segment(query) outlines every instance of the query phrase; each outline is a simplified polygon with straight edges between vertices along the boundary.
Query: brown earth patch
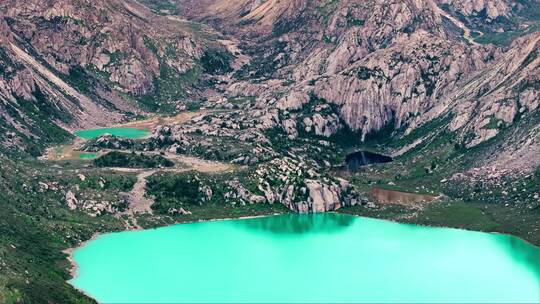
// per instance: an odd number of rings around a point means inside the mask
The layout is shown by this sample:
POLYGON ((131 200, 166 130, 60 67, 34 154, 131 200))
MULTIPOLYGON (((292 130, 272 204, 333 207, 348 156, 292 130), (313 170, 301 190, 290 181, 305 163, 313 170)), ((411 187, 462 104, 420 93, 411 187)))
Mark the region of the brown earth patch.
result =
POLYGON ((379 188, 372 188, 370 192, 370 197, 376 201, 377 203, 385 205, 390 205, 394 204, 397 205, 412 206, 417 207, 429 203, 436 201, 439 197, 437 196, 404 192, 394 190, 390 190, 379 188))

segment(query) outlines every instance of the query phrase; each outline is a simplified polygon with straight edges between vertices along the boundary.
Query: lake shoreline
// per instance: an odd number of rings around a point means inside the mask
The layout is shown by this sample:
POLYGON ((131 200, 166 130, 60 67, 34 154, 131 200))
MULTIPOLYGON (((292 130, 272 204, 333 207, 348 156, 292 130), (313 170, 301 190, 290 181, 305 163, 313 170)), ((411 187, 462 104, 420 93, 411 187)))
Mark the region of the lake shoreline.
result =
POLYGON ((71 267, 69 267, 68 271, 71 278, 66 282, 75 288, 74 286, 69 283, 69 281, 77 277, 77 272, 79 267, 74 258, 73 255, 75 251, 85 246, 89 243, 98 239, 100 236, 113 233, 117 233, 134 232, 148 230, 152 230, 178 225, 199 223, 210 222, 214 222, 236 220, 243 220, 275 216, 284 215, 288 213, 269 213, 269 214, 235 217, 222 218, 206 219, 202 219, 190 221, 180 222, 170 224, 156 227, 139 229, 127 229, 125 230, 95 233, 87 240, 83 241, 79 243, 74 247, 70 247, 61 251, 62 253, 66 254, 71 267))
MULTIPOLYGON (((163 228, 185 224, 216 222, 230 221, 245 220, 257 218, 265 218, 277 216, 291 215, 297 213, 268 213, 270 214, 265 214, 253 216, 230 217, 224 218, 217 218, 205 220, 197 220, 189 221, 145 229, 135 229, 120 231, 97 233, 93 235, 90 239, 81 243, 77 246, 64 250, 63 252, 68 255, 68 260, 72 266, 70 272, 72 278, 76 278, 78 276, 77 269, 78 271, 78 266, 74 259, 73 255, 75 251, 87 245, 88 243, 97 239, 101 236, 112 233, 120 233, 134 231, 151 230, 155 230, 163 228)), ((495 235, 500 235, 516 237, 512 235, 495 232, 484 232, 475 230, 431 225, 426 225, 407 223, 394 220, 369 217, 338 212, 332 211, 334 212, 326 212, 347 216, 351 216, 358 218, 374 219, 380 221, 399 224, 413 225, 419 227, 449 229, 459 231, 465 231, 479 233, 487 233, 495 235)), ((90 298, 95 299, 85 291, 78 288, 71 284, 71 279, 67 281, 67 283, 81 293, 90 298)), ((539 247, 521 238, 515 237, 518 239, 524 243, 540 249, 539 247)))
MULTIPOLYGON (((94 241, 103 235, 114 233, 135 232, 137 231, 152 230, 178 225, 199 223, 214 222, 238 220, 243 220, 276 216, 291 214, 296 214, 293 212, 288 213, 271 213, 259 215, 221 218, 203 219, 174 223, 161 226, 141 229, 133 229, 96 233, 89 239, 81 242, 75 246, 62 250, 71 266, 68 270, 71 278, 67 282, 70 286, 75 287, 68 282, 77 277, 77 272, 79 267, 75 261, 73 255, 75 251, 85 246, 90 242, 94 241)), ((483 231, 465 228, 466 227, 455 227, 440 225, 430 225, 408 222, 397 219, 383 218, 379 218, 356 214, 347 213, 338 210, 326 212, 352 216, 359 218, 364 218, 380 220, 400 224, 412 225, 420 227, 431 228, 453 229, 458 230, 499 235, 504 235, 514 237, 524 242, 529 245, 540 248, 540 244, 536 244, 525 239, 517 235, 507 233, 492 231, 483 231)), ((82 292, 87 296, 89 295, 78 289, 76 289, 82 292)))
MULTIPOLYGON (((405 217, 401 218, 397 218, 385 217, 384 213, 382 217, 378 217, 371 215, 365 214, 361 214, 349 212, 343 212, 348 209, 340 209, 342 211, 335 211, 333 212, 359 217, 382 220, 401 224, 416 225, 414 226, 433 228, 443 228, 460 230, 474 232, 503 235, 514 237, 526 243, 536 247, 540 248, 540 242, 537 243, 527 239, 523 235, 515 234, 510 232, 492 231, 483 230, 470 228, 466 227, 460 227, 449 225, 433 223, 434 224, 429 224, 411 221, 410 219, 405 217)), ((400 215, 408 215, 404 213, 400 215)), ((440 202, 445 202, 443 201, 437 201, 440 202)))

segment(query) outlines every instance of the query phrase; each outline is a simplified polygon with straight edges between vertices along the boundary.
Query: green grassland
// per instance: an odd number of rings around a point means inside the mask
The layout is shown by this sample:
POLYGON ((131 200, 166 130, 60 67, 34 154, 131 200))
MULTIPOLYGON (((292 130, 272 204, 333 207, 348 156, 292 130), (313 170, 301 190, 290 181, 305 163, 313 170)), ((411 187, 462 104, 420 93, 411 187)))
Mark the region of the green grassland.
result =
POLYGON ((117 151, 112 151, 98 158, 93 161, 94 166, 99 167, 111 167, 134 168, 154 168, 173 167, 175 163, 161 155, 146 155, 142 153, 138 154, 134 152, 130 153, 119 152, 117 151))
MULTIPOLYGON (((67 191, 75 191, 79 198, 98 196, 104 199, 112 199, 132 189, 136 179, 133 174, 119 173, 85 166, 83 162, 55 162, 54 166, 30 160, 16 161, 4 155, 0 155, 0 234, 0 303, 96 303, 73 288, 66 282, 70 277, 67 256, 63 251, 89 239, 95 234, 124 230, 125 226, 118 218, 107 214, 95 217, 90 216, 84 212, 69 210, 64 198, 67 191)), ((140 218, 139 222, 143 227, 148 228, 184 222, 263 215, 290 212, 280 204, 273 205, 265 204, 247 205, 223 200, 225 182, 235 177, 242 177, 244 173, 236 175, 232 173, 214 175, 190 173, 176 175, 164 173, 151 177, 149 184, 152 194, 157 196, 154 216, 147 215, 140 218), (198 194, 191 184, 183 182, 186 177, 196 176, 206 184, 211 185, 214 193, 213 199, 204 203, 192 201, 187 195, 198 194), (183 216, 169 216, 164 208, 168 204, 186 207, 192 214, 183 216), (179 185, 187 187, 179 189, 174 188, 179 185)))

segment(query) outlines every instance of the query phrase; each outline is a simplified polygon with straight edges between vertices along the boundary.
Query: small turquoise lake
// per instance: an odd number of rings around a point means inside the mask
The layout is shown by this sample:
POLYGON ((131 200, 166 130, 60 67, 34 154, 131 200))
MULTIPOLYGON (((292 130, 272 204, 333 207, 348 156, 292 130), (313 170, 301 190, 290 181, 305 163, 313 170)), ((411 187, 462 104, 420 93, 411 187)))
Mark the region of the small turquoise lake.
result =
POLYGON ((74 251, 73 257, 78 266, 76 277, 69 282, 101 303, 343 303, 361 302, 380 303, 540 303, 540 249, 521 240, 510 236, 441 228, 431 228, 338 214, 330 213, 311 215, 284 215, 249 219, 183 224, 150 230, 105 234, 74 251))
POLYGON ((105 134, 110 134, 119 137, 128 138, 132 139, 143 138, 151 134, 149 131, 140 129, 132 128, 102 128, 98 129, 93 129, 83 130, 75 132, 75 135, 81 138, 89 140, 94 139, 105 134))
POLYGON ((99 155, 96 153, 80 153, 79 156, 80 159, 93 159, 98 157, 99 155))

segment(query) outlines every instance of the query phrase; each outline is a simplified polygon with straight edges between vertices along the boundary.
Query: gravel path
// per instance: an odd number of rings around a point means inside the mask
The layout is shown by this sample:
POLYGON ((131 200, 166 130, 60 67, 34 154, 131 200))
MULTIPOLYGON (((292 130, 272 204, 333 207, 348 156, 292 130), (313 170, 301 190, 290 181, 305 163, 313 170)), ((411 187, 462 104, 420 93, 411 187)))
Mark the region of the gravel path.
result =
POLYGON ((167 153, 165 156, 176 161, 178 167, 170 168, 148 169, 114 168, 108 168, 119 172, 132 173, 137 173, 137 180, 132 189, 127 195, 128 209, 122 213, 117 217, 127 216, 127 220, 123 220, 128 230, 139 230, 143 228, 137 222, 137 215, 144 214, 152 214, 151 206, 155 201, 146 195, 147 178, 156 173, 161 172, 171 172, 178 173, 190 171, 196 171, 206 173, 214 173, 230 171, 234 169, 234 165, 218 162, 205 160, 194 157, 167 153))
POLYGON ((140 213, 148 213, 152 214, 151 206, 154 202, 153 199, 146 197, 146 193, 147 177, 148 177, 157 172, 157 170, 152 170, 148 171, 144 171, 137 175, 137 180, 133 187, 132 191, 129 193, 128 198, 129 207, 126 212, 131 215, 134 215, 140 213))

